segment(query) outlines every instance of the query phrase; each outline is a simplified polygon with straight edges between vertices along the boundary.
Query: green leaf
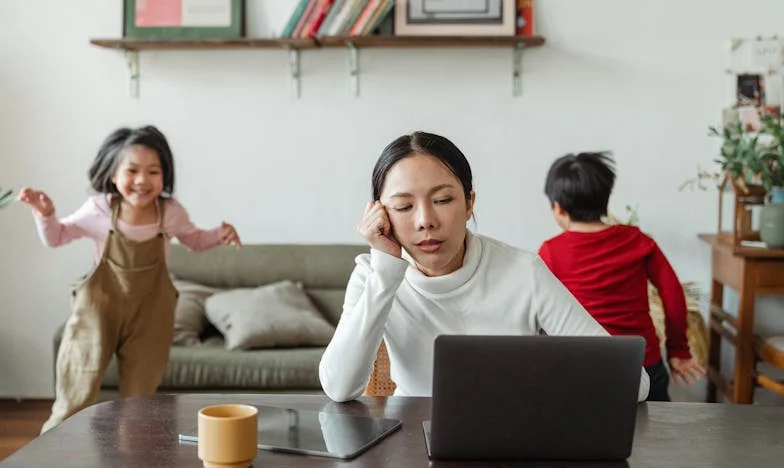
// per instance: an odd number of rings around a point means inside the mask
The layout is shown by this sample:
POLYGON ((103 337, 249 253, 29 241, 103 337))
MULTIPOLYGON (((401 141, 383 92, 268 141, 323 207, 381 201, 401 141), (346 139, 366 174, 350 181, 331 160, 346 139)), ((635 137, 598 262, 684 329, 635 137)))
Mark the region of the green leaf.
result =
POLYGON ((11 204, 15 199, 13 190, 9 190, 5 191, 0 187, 0 209, 1 209, 11 204))

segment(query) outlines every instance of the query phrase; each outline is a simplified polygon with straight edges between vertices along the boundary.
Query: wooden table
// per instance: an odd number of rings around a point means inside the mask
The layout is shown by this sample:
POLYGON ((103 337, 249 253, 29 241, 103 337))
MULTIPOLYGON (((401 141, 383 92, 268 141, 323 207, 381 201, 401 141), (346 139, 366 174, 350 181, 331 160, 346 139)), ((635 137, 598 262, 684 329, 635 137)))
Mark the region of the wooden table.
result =
MULTIPOLYGON (((514 466, 537 467, 565 466, 563 463, 531 463, 429 462, 426 455, 421 423, 430 416, 430 399, 397 397, 379 398, 364 397, 356 401, 343 404, 333 403, 323 396, 307 395, 160 395, 155 397, 120 400, 98 404, 81 411, 54 429, 34 440, 0 464, 2 468, 55 466, 61 468, 122 467, 201 467, 196 445, 178 444, 177 433, 194 425, 198 408, 212 404, 232 402, 348 413, 401 419, 402 428, 357 458, 348 462, 325 458, 260 451, 253 467, 339 467, 353 466, 409 468, 430 466, 441 467, 514 466)), ((699 403, 644 403, 639 405, 633 452, 627 462, 603 463, 569 463, 568 466, 623 467, 703 466, 716 468, 779 466, 784 457, 783 431, 784 407, 770 407, 699 403)), ((601 422, 597 422, 597 430, 601 430, 601 422)))
POLYGON ((750 404, 753 400, 755 361, 755 340, 754 327, 755 295, 760 294, 784 294, 784 249, 772 249, 748 247, 734 247, 729 242, 709 234, 700 234, 699 238, 712 246, 712 274, 709 329, 708 385, 707 402, 716 402, 718 388, 728 400, 733 403, 750 404), (722 336, 735 345, 734 379, 725 379, 721 372, 720 365, 722 336), (733 316, 723 310, 723 295, 725 286, 733 288, 739 295, 737 316, 733 316))

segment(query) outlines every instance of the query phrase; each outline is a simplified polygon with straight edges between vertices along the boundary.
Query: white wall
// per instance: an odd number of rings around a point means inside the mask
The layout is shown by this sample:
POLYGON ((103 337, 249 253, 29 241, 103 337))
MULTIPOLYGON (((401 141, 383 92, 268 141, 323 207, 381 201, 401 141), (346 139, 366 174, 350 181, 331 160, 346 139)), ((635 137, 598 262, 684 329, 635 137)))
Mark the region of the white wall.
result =
MULTIPOLYGON (((347 54, 342 49, 304 52, 302 98, 290 98, 287 54, 279 50, 143 52, 140 99, 128 97, 126 68, 122 53, 88 45, 89 38, 120 36, 122 1, 3 0, 0 5, 0 186, 32 186, 46 189, 63 215, 77 208, 88 194, 86 171, 101 140, 117 126, 154 123, 169 136, 177 158, 178 194, 196 222, 209 227, 224 219, 234 222, 245 242, 360 242, 353 228, 369 195, 369 172, 382 147, 397 135, 417 129, 443 133, 464 150, 473 165, 478 196, 478 230, 521 247, 535 249, 543 239, 557 233, 541 188, 551 159, 571 150, 612 149, 617 155, 620 179, 611 206, 619 212, 625 204, 639 204, 643 227, 658 239, 682 278, 708 284, 709 252, 695 234, 715 229, 715 192, 677 193, 678 183, 693 176, 698 164, 709 165, 718 145, 705 136, 707 125, 718 123, 725 85, 726 42, 729 37, 777 33, 784 6, 779 0, 717 1, 539 0, 537 16, 539 32, 547 38, 547 46, 526 52, 523 97, 511 96, 511 52, 506 49, 362 50, 361 98, 348 93, 347 54)), ((89 268, 92 245, 85 241, 52 251, 41 246, 27 208, 19 205, 0 213, 3 241, 0 245, 0 310, 4 319, 0 334, 0 396, 49 397, 52 393, 52 333, 69 315, 67 284, 89 268)), ((252 34, 281 30, 296 0, 249 0, 252 34)))

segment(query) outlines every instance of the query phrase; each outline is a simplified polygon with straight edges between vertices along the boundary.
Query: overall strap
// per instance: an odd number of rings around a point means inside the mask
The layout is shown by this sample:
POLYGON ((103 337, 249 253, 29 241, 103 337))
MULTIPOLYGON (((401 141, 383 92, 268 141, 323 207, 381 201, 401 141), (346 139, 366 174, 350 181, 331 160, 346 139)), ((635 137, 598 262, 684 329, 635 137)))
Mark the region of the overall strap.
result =
POLYGON ((156 201, 156 206, 159 218, 159 232, 165 234, 165 204, 166 200, 161 201, 160 199, 156 201))
POLYGON ((110 198, 110 206, 112 210, 111 226, 113 230, 118 230, 117 225, 117 217, 118 219, 121 204, 121 200, 117 197, 109 194, 110 198))

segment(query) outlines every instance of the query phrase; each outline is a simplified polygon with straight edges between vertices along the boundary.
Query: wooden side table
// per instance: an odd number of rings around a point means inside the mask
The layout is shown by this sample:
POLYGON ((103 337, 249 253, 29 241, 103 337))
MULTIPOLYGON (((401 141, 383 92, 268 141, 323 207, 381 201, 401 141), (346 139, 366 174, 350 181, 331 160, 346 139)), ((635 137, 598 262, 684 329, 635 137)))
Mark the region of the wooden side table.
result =
POLYGON ((754 327, 755 295, 760 294, 784 294, 784 249, 771 249, 751 247, 737 247, 713 234, 699 234, 699 238, 712 246, 712 273, 709 328, 708 384, 707 402, 716 402, 718 388, 731 403, 752 404, 755 374, 755 340, 754 327), (732 379, 725 379, 720 370, 721 337, 735 345, 735 355, 734 374, 732 379), (725 286, 730 287, 736 291, 739 296, 737 316, 733 316, 723 310, 723 294, 725 286))

